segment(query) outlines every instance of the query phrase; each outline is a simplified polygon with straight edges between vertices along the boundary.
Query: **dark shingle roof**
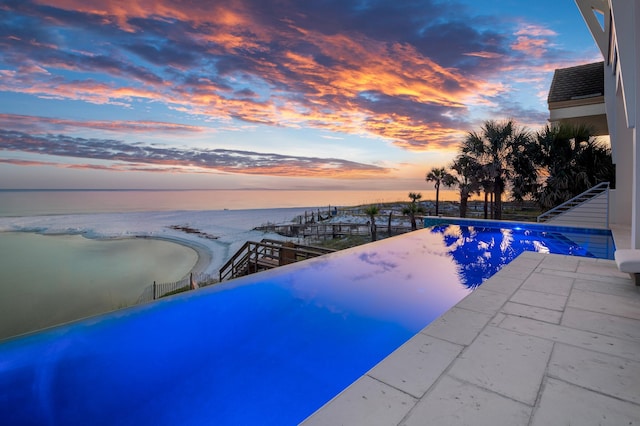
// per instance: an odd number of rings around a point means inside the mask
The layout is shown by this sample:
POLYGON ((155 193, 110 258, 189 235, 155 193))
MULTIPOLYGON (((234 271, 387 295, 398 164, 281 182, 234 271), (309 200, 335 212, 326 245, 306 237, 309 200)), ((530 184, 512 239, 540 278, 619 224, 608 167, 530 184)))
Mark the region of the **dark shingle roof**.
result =
POLYGON ((577 99, 581 99, 604 95, 604 61, 562 69, 556 69, 553 78, 548 97, 548 103, 566 101, 577 99))

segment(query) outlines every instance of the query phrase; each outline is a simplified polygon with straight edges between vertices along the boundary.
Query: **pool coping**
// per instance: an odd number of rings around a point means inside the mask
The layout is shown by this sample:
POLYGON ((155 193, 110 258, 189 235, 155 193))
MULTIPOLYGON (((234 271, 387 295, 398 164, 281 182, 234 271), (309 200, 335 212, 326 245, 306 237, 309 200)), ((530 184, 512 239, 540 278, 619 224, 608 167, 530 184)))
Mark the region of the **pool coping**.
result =
POLYGON ((562 233, 566 232, 579 233, 593 235, 607 235, 611 233, 611 230, 606 228, 596 228, 579 226, 578 224, 572 226, 566 225, 561 225, 545 222, 528 222, 505 220, 499 220, 472 218, 442 217, 436 217, 430 216, 423 219, 425 227, 435 226, 443 224, 448 224, 483 227, 484 226, 492 228, 497 227, 511 229, 523 229, 541 231, 562 233))
POLYGON ((507 424, 513 425, 576 424, 597 424, 601 420, 613 425, 640 421, 640 290, 633 285, 629 276, 618 271, 614 261, 525 252, 304 421, 305 426, 330 425, 507 424))

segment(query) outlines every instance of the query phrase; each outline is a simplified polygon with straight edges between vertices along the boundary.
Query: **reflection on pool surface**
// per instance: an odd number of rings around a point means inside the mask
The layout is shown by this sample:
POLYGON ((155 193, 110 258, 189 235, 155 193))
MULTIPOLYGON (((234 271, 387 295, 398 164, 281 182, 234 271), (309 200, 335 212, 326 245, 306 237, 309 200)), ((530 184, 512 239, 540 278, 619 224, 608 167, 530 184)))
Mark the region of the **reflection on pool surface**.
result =
POLYGON ((467 278, 465 272, 492 271, 496 266, 473 267, 459 262, 463 259, 510 258, 505 238, 476 243, 476 251, 461 249, 468 238, 460 228, 431 228, 239 279, 227 283, 21 337, 0 344, 0 418, 8 424, 269 424, 280 425, 297 424, 469 293, 477 278, 467 278), (488 245, 490 255, 480 253, 479 247, 488 245))
POLYGON ((461 280, 465 285, 472 288, 479 285, 524 251, 609 259, 613 259, 614 242, 610 231, 549 226, 545 225, 502 222, 497 226, 495 222, 473 220, 427 219, 426 224, 432 233, 441 234, 443 242, 456 263, 461 280))

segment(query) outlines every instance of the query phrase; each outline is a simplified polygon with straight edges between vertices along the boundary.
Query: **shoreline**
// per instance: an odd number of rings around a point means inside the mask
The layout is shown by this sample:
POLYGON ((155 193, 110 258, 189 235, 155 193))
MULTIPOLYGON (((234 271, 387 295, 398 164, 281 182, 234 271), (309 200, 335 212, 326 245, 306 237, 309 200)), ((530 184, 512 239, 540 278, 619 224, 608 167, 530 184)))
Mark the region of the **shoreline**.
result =
MULTIPOLYGON (((188 277, 191 273, 196 274, 204 273, 213 263, 213 254, 209 248, 204 245, 191 240, 168 236, 142 235, 134 236, 130 238, 141 239, 153 239, 178 244, 191 249, 195 251, 197 255, 197 261, 188 273, 184 277, 184 278, 188 277)), ((127 239, 126 237, 121 239, 127 239)))
POLYGON ((108 237, 110 236, 92 236, 86 232, 43 232, 42 230, 28 229, 23 230, 18 230, 0 231, 0 234, 16 232, 21 233, 31 233, 46 236, 73 236, 78 235, 90 240, 103 241, 128 240, 139 239, 150 239, 168 242, 181 245, 195 251, 197 256, 196 262, 190 270, 185 274, 183 278, 188 277, 191 273, 196 274, 204 273, 212 264, 214 257, 210 249, 206 246, 191 240, 168 236, 144 235, 145 234, 136 235, 108 237))
POLYGON ((0 232, 23 232, 47 235, 80 235, 88 239, 105 240, 140 238, 149 238, 181 245, 196 251, 197 260, 182 271, 187 278, 189 273, 210 274, 213 279, 226 261, 227 257, 233 255, 246 241, 263 238, 263 233, 254 229, 261 224, 288 221, 309 210, 303 209, 280 208, 225 211, 186 211, 178 210, 163 212, 159 211, 84 214, 69 214, 50 216, 22 216, 10 218, 0 216, 0 232), (175 226, 186 226, 197 229, 206 235, 216 236, 216 239, 202 239, 200 235, 185 233, 174 229, 175 226))

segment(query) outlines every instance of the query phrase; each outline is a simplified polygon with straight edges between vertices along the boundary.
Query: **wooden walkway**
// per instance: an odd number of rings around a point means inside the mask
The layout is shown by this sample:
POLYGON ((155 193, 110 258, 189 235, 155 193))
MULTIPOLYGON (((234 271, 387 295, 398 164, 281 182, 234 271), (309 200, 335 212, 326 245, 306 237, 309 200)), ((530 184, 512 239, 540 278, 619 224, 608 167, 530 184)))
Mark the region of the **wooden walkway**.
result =
POLYGON ((236 253, 219 271, 219 282, 274 268, 280 266, 288 264, 334 252, 335 250, 318 247, 309 246, 269 239, 264 239, 260 242, 247 241, 236 253))
MULTIPOLYGON (((276 233, 283 236, 299 238, 320 240, 331 239, 354 236, 371 236, 370 225, 366 223, 362 224, 346 223, 308 223, 306 224, 275 224, 262 226, 254 229, 263 231, 276 233)), ((389 230, 389 225, 377 224, 378 233, 388 233, 390 229, 391 236, 410 232, 412 228, 405 226, 391 226, 389 230)))

